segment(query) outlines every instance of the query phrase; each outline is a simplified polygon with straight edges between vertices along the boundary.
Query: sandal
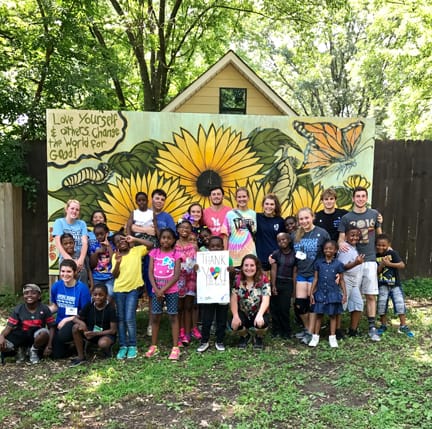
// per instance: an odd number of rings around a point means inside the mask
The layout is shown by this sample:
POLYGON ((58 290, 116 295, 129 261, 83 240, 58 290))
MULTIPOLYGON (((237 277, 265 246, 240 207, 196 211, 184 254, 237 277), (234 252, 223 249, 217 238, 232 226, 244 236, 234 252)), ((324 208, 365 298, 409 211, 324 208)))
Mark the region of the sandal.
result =
POLYGON ((151 345, 146 353, 145 352, 145 357, 150 358, 158 354, 159 352, 158 347, 155 345, 151 345))
POLYGON ((180 356, 180 351, 179 347, 173 347, 170 354, 168 358, 170 360, 178 360, 180 356))

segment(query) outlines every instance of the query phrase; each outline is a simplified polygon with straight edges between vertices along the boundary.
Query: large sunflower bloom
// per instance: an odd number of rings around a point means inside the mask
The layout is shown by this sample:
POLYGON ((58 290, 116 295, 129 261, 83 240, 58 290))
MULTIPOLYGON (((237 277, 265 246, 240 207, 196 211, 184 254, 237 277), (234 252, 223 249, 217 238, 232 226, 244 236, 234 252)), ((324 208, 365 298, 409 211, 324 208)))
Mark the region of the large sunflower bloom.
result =
POLYGON ((356 174, 357 175, 352 175, 350 176, 343 182, 344 186, 352 190, 353 190, 357 187, 363 187, 367 189, 370 187, 370 182, 363 176, 356 174))
POLYGON ((135 199, 136 192, 145 192, 149 197, 149 206, 151 203, 151 191, 158 188, 164 189, 167 194, 166 204, 164 210, 170 213, 175 219, 181 216, 187 207, 189 199, 185 194, 183 189, 179 184, 179 180, 167 180, 160 177, 156 171, 152 173, 150 172, 142 176, 138 174, 132 175, 128 178, 121 177, 117 178, 116 184, 108 184, 109 192, 104 194, 108 203, 104 201, 98 201, 99 206, 106 213, 110 230, 116 231, 125 226, 130 214, 136 208, 135 199))
POLYGON ((181 129, 181 134, 174 134, 174 143, 166 143, 166 148, 158 151, 156 166, 166 178, 179 178, 180 184, 185 187, 186 191, 194 200, 204 206, 208 206, 208 198, 210 191, 213 187, 220 186, 226 191, 233 190, 238 186, 245 186, 248 177, 253 177, 257 180, 263 177, 257 174, 263 165, 259 163, 259 158, 255 156, 255 152, 251 151, 247 144, 249 139, 242 139, 240 132, 232 132, 230 128, 225 129, 221 127, 216 130, 212 124, 207 134, 202 126, 199 127, 197 139, 185 129, 181 129))
POLYGON ((308 207, 315 213, 323 208, 321 196, 323 189, 322 185, 319 182, 309 189, 301 185, 300 185, 293 191, 292 195, 292 199, 289 210, 285 211, 283 215, 296 215, 301 208, 308 207))

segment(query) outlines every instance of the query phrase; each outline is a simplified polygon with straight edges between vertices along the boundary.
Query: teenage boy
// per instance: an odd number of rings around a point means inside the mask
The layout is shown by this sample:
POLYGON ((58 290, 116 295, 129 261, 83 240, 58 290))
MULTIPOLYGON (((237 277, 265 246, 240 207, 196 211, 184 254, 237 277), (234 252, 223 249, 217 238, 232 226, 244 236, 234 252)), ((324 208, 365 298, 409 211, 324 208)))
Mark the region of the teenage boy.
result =
POLYGON ((348 211, 344 209, 336 208, 336 204, 337 196, 336 192, 333 188, 329 188, 324 190, 322 194, 321 199, 324 209, 319 211, 315 214, 314 224, 324 229, 329 233, 331 240, 338 241, 339 235, 338 229, 341 219, 348 211))
POLYGON ((210 190, 209 198, 211 205, 204 210, 203 215, 203 219, 204 223, 211 231, 213 236, 221 236, 221 227, 226 216, 227 212, 231 210, 231 207, 223 205, 224 195, 224 190, 220 187, 215 187, 210 190))
POLYGON ((364 259, 361 284, 360 289, 366 298, 366 304, 369 328, 369 335, 372 341, 380 341, 380 337, 375 326, 376 310, 376 298, 378 294, 378 286, 375 242, 376 234, 382 234, 381 223, 377 220, 380 216, 377 210, 367 208, 368 196, 367 188, 361 187, 356 187, 353 191, 353 207, 352 211, 343 216, 339 225, 339 247, 340 251, 345 252, 349 250, 349 246, 346 242, 346 237, 345 233, 350 225, 355 226, 361 231, 361 237, 357 246, 357 251, 361 254, 365 255, 364 259))
POLYGON ((165 191, 160 189, 153 190, 151 195, 152 203, 151 207, 156 217, 157 224, 158 230, 165 228, 171 228, 175 233, 176 229, 176 225, 171 215, 163 210, 165 203, 167 195, 165 191))

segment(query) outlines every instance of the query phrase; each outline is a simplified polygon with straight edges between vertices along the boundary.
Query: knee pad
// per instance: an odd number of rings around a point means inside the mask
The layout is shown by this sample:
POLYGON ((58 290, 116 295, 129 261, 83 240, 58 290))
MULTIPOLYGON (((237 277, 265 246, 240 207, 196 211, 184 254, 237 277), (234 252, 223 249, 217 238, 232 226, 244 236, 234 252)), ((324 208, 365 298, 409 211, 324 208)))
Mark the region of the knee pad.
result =
POLYGON ((310 312, 310 302, 308 298, 296 298, 295 301, 295 307, 297 310, 299 315, 301 315, 306 314, 310 312))

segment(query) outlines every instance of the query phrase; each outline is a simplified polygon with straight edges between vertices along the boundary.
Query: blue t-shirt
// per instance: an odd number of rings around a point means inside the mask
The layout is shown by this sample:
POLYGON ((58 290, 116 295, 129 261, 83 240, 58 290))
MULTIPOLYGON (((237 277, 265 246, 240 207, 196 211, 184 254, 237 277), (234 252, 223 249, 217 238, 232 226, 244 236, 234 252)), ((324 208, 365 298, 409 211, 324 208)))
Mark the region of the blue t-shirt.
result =
MULTIPOLYGON (((113 278, 112 273, 112 266, 110 253, 107 251, 104 253, 98 253, 98 262, 95 268, 92 269, 93 280, 104 281, 102 282, 109 280, 113 278)), ((89 243, 89 247, 88 254, 90 257, 98 249, 102 247, 100 243, 98 241, 89 243)), ((111 244, 112 248, 114 253, 114 249, 115 250, 111 244)))
POLYGON ((60 236, 65 233, 69 233, 73 236, 75 244, 75 251, 79 256, 81 251, 82 245, 82 237, 87 235, 87 227, 84 221, 78 219, 72 224, 67 223, 66 218, 60 218, 55 221, 53 227, 53 236, 60 236))
POLYGON ((78 280, 74 287, 67 287, 61 279, 53 284, 50 295, 51 302, 57 305, 58 309, 56 319, 56 323, 58 323, 66 317, 73 315, 74 314, 65 314, 67 313, 66 309, 76 309, 76 316, 85 305, 91 301, 89 289, 85 284, 78 280))
POLYGON ((171 228, 175 233, 176 231, 176 226, 174 221, 171 215, 166 212, 161 212, 158 214, 156 214, 157 227, 160 230, 164 228, 171 228))

